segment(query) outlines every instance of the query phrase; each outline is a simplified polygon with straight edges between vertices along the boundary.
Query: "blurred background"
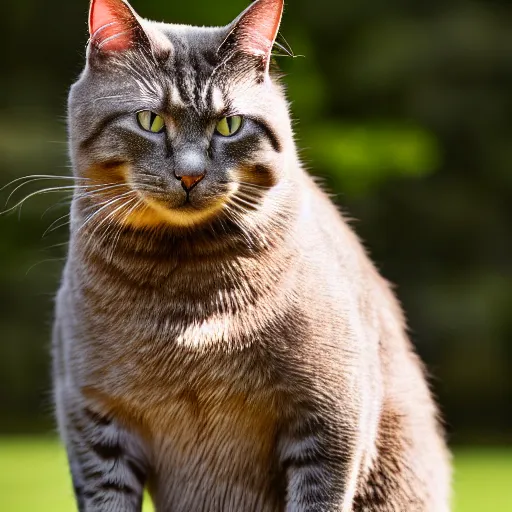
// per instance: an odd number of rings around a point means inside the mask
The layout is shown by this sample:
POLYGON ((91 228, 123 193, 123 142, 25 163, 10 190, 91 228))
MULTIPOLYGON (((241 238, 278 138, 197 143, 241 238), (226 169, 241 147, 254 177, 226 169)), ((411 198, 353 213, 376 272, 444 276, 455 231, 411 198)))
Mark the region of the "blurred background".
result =
MULTIPOLYGON (((382 273, 393 283, 408 315, 411 337, 429 369, 432 386, 440 402, 455 456, 456 511, 512 509, 512 367, 512 3, 504 0, 408 0, 288 0, 282 32, 298 57, 278 59, 285 73, 301 156, 311 172, 324 178, 343 210, 354 220, 353 224, 382 273)), ((46 498, 50 509, 72 510, 64 460, 55 441, 50 392, 49 347, 53 299, 66 250, 68 194, 50 193, 27 200, 22 209, 0 217, 0 509, 12 511, 42 510, 46 498), (28 505, 28 495, 38 495, 38 505, 28 505)), ((87 32, 88 0, 16 1, 3 3, 0 19, 0 187, 29 174, 69 175, 65 118, 67 90, 83 67, 87 32)), ((169 0, 132 0, 133 5, 143 17, 170 22, 213 25, 225 25, 248 5, 248 0, 192 0, 186 3, 169 0)), ((20 181, 0 191, 0 211, 9 198, 7 208, 44 185, 29 182, 9 197, 20 181)), ((42 184, 50 186, 66 184, 62 180, 42 184)))

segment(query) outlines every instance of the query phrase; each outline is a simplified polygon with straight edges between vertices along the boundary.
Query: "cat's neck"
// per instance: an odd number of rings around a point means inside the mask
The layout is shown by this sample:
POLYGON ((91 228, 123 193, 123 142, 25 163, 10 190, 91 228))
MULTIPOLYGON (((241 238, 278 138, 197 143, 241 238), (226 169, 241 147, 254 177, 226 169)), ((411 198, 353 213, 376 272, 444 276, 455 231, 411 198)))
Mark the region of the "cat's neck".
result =
POLYGON ((128 288, 151 289, 164 294, 167 299, 185 301, 187 311, 192 306, 202 307, 209 303, 214 310, 220 294, 224 296, 224 304, 231 304, 230 309, 235 310, 257 301, 261 297, 268 296, 270 288, 275 287, 280 278, 289 272, 297 252, 293 242, 297 219, 298 200, 290 203, 277 214, 269 216, 268 221, 249 229, 240 229, 230 223, 216 224, 187 233, 160 232, 126 230, 104 236, 98 232, 93 240, 88 236, 72 236, 71 270, 81 286, 94 286, 98 291, 116 288, 120 291, 128 288))

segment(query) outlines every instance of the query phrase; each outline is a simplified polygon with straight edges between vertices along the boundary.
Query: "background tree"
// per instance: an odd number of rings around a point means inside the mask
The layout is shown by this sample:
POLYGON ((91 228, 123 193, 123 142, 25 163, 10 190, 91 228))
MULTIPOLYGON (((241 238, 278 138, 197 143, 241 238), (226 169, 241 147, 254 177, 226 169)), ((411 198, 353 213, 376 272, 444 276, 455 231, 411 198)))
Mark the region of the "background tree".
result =
MULTIPOLYGON (((394 283, 407 311, 413 340, 427 363, 454 441, 499 441, 510 435, 512 424, 512 323, 511 304, 512 274, 512 94, 512 5, 500 0, 407 2, 402 0, 289 0, 282 32, 299 58, 279 60, 285 72, 303 160, 313 173, 323 177, 344 211, 359 221, 353 223, 384 275, 394 283)), ((64 122, 67 89, 83 66, 86 40, 87 2, 19 0, 2 5, 0 40, 1 65, 0 100, 0 185, 27 174, 68 174, 64 122)), ((19 221, 15 214, 0 218, 0 431, 48 430, 52 425, 49 391, 49 344, 53 293, 56 289, 65 250, 66 226, 42 236, 51 223, 66 213, 67 205, 53 206, 66 197, 49 194, 26 202, 19 221)), ((185 23, 224 24, 246 6, 245 0, 174 2, 170 0, 132 0, 135 8, 149 18, 185 23)), ((9 204, 35 188, 32 182, 17 192, 9 204)))

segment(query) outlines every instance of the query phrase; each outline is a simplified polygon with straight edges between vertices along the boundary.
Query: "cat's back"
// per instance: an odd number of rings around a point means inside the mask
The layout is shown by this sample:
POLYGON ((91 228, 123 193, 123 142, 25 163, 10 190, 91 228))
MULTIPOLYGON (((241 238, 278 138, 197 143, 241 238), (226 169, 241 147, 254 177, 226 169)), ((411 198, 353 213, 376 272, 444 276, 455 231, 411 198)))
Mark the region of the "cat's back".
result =
POLYGON ((295 238, 300 256, 301 276, 300 280, 304 286, 303 303, 305 308, 315 305, 322 309, 329 307, 329 311, 320 315, 323 324, 335 324, 352 309, 350 321, 357 322, 366 322, 380 312, 394 318, 399 326, 403 322, 401 310, 386 280, 381 276, 368 256, 365 248, 347 219, 317 179, 303 173, 301 186, 300 211, 295 238))

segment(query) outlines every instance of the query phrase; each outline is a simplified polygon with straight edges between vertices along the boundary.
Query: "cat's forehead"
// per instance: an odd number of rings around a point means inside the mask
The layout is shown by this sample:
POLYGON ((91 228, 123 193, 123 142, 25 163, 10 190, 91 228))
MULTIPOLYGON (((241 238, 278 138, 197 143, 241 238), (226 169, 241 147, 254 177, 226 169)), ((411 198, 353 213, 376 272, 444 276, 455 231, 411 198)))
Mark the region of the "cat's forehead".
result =
POLYGON ((199 51, 214 47, 218 49, 230 31, 230 27, 204 27, 180 24, 174 24, 146 21, 154 30, 157 30, 168 38, 171 43, 186 44, 189 48, 198 50, 199 51))
POLYGON ((194 104, 198 106, 202 104, 221 112, 225 107, 223 91, 225 84, 221 74, 215 72, 221 62, 217 51, 230 31, 224 27, 199 27, 184 25, 175 25, 160 23, 150 23, 151 29, 158 32, 161 37, 165 38, 169 50, 167 60, 158 64, 158 74, 164 77, 165 87, 168 91, 167 98, 177 106, 184 106, 194 104))
POLYGON ((198 116, 205 120, 227 115, 263 115, 273 103, 272 88, 261 88, 250 66, 245 66, 243 58, 239 61, 224 57, 219 50, 230 35, 233 27, 202 27, 161 23, 142 20, 143 29, 151 36, 152 45, 157 49, 152 55, 144 51, 121 52, 109 60, 105 59, 106 65, 96 68, 88 67, 71 97, 70 106, 87 103, 86 108, 108 112, 123 109, 146 109, 165 112, 185 118, 198 116))
POLYGON ((153 30, 158 32, 166 40, 169 45, 169 63, 183 67, 191 66, 196 67, 203 67, 206 71, 216 66, 219 62, 218 49, 222 44, 229 32, 228 28, 224 27, 200 27, 184 25, 176 25, 150 22, 150 25, 153 30))

